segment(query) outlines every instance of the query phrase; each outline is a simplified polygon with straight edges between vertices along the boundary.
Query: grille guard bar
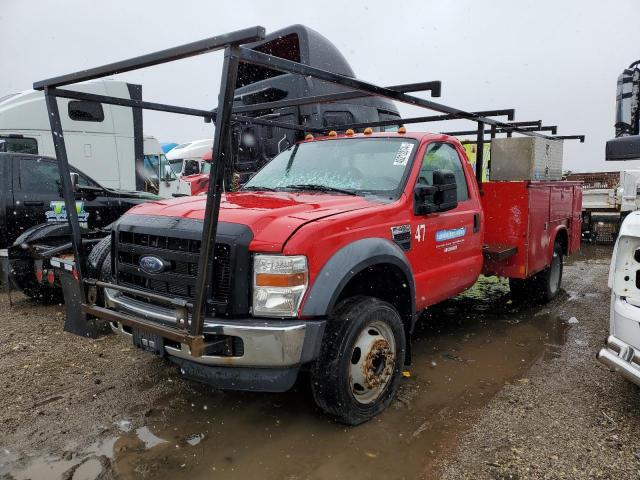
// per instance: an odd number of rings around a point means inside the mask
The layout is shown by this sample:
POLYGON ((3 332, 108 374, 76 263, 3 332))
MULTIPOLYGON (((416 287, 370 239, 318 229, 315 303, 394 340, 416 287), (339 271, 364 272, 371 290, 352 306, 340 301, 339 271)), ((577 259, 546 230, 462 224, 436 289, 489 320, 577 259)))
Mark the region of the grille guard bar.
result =
POLYGON ((95 300, 98 296, 91 290, 98 288, 115 290, 161 304, 175 309, 176 325, 184 325, 184 329, 168 327, 151 320, 136 317, 98 306, 93 303, 83 303, 81 307, 84 313, 112 322, 118 322, 134 328, 139 328, 149 332, 157 334, 165 338, 179 343, 188 345, 193 356, 200 357, 204 351, 204 337, 200 335, 192 335, 187 329, 190 325, 189 315, 193 310, 193 304, 181 298, 170 298, 153 293, 94 279, 88 278, 83 281, 89 288, 88 300, 95 300))

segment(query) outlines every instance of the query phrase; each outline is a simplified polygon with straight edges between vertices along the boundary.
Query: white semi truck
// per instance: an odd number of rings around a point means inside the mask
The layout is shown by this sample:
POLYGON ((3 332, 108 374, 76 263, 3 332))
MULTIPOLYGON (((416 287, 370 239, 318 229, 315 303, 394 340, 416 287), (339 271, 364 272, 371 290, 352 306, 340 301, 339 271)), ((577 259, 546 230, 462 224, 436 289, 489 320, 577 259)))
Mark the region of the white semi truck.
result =
MULTIPOLYGON (((70 163, 89 174, 103 186, 123 190, 158 191, 158 170, 163 154, 159 142, 153 137, 143 135, 141 111, 128 108, 88 101, 59 98, 58 102, 70 163)), ((0 151, 28 153, 56 157, 43 93, 34 89, 0 98, 0 151)), ((132 99, 141 99, 141 86, 113 80, 96 80, 77 85, 81 92, 132 99)))
MULTIPOLYGON (((611 301, 609 335, 604 346, 597 355, 598 360, 636 384, 640 386, 640 211, 635 211, 626 216, 622 223, 612 256, 608 285, 611 290, 611 301)), ((616 138, 607 142, 606 149, 606 157, 608 161, 640 159, 640 61, 635 61, 618 78, 616 129, 616 138)), ((621 197, 627 196, 627 202, 637 202, 632 196, 632 189, 621 197)), ((636 193, 638 184, 636 180, 636 193)))

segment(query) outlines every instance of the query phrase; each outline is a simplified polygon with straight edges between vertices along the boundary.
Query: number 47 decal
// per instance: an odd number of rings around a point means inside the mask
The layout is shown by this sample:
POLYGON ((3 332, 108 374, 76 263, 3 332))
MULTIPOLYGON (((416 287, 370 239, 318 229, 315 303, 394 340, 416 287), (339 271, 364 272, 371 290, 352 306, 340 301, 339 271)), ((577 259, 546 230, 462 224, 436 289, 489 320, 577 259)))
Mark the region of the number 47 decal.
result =
POLYGON ((417 242, 421 242, 424 241, 426 232, 425 224, 419 224, 421 225, 417 225, 415 233, 415 238, 417 242))

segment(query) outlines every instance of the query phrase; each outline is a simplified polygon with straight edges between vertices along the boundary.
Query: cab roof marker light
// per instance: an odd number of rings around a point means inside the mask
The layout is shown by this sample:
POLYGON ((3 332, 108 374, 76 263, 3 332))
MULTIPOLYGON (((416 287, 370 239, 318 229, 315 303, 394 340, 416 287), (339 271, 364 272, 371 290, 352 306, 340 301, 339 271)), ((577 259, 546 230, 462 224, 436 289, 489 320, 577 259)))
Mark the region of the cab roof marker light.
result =
POLYGON ((373 133, 373 129, 370 127, 366 127, 368 128, 365 128, 363 133, 366 135, 371 135, 373 133))
POLYGON ((328 136, 331 137, 337 137, 337 132, 335 130, 331 130, 333 131, 328 132, 328 136))
POLYGON ((349 136, 353 136, 355 132, 354 131, 354 130, 350 128, 345 131, 345 135, 349 136))
POLYGON ((400 128, 399 126, 397 133, 400 134, 405 134, 407 132, 406 127, 402 126, 400 128))
POLYGON ((313 140, 314 138, 314 136, 310 133, 309 133, 303 138, 308 141, 310 140, 313 140))

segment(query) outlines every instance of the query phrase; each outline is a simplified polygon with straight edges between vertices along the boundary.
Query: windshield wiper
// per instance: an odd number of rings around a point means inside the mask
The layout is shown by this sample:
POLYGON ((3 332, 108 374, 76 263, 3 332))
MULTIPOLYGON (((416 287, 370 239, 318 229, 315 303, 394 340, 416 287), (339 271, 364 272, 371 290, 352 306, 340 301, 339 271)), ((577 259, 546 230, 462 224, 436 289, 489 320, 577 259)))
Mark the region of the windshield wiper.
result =
POLYGON ((274 192, 277 190, 275 189, 270 187, 260 186, 246 186, 241 189, 241 190, 252 191, 269 191, 274 192))
POLYGON ((292 185, 288 185, 283 188, 299 190, 317 191, 324 192, 332 192, 345 194, 354 196, 358 196, 355 192, 348 190, 322 185, 316 184, 296 184, 292 185))

